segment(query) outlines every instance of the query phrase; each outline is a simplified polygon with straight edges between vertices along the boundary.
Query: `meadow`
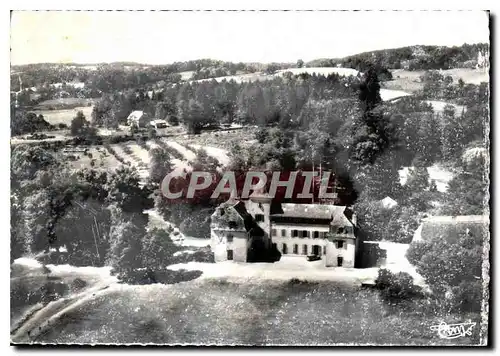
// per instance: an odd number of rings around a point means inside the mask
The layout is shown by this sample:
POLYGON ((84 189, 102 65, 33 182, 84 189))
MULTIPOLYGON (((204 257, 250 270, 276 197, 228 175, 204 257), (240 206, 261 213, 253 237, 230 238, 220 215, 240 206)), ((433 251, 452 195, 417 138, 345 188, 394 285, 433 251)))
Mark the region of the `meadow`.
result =
MULTIPOLYGON (((383 88, 394 90, 400 90, 413 93, 423 89, 423 84, 419 78, 429 71, 419 70, 414 71, 399 69, 396 70, 390 70, 393 76, 393 80, 384 82, 383 84, 383 88)), ((484 69, 460 68, 450 69, 438 71, 444 76, 451 76, 455 85, 461 78, 467 85, 468 83, 477 85, 483 82, 489 82, 489 73, 484 69)))
POLYGON ((85 116, 87 120, 91 120, 92 106, 78 106, 71 109, 59 109, 55 110, 41 109, 43 110, 38 109, 33 111, 36 115, 43 115, 44 119, 48 122, 53 125, 64 124, 70 126, 72 120, 76 115, 77 111, 82 111, 85 116))
MULTIPOLYGON (((478 326, 472 336, 451 340, 440 339, 430 327, 443 321, 454 323, 470 319, 479 323, 479 315, 450 315, 442 316, 423 311, 421 307, 425 301, 410 300, 394 306, 383 300, 375 290, 328 282, 316 283, 293 280, 282 282, 273 281, 242 283, 233 283, 222 280, 195 279, 191 281, 168 285, 158 284, 138 286, 112 283, 109 287, 83 295, 71 305, 66 303, 61 313, 50 319, 50 325, 35 337, 37 342, 52 343, 146 343, 225 345, 309 345, 353 344, 416 345, 469 345, 478 343, 478 326)), ((30 324, 33 328, 47 323, 44 319, 30 324)), ((18 340, 31 340, 18 334, 18 340)))

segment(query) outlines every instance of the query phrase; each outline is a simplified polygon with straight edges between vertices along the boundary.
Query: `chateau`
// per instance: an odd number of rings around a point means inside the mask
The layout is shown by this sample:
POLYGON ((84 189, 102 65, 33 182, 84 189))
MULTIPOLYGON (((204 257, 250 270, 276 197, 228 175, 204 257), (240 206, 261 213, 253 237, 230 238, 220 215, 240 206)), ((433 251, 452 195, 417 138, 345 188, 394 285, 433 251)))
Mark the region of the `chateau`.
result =
POLYGON ((274 203, 271 197, 266 194, 252 194, 248 200, 234 200, 221 204, 212 215, 211 230, 211 246, 216 262, 231 260, 239 262, 256 262, 261 261, 260 257, 267 252, 278 250, 282 256, 294 256, 302 258, 313 255, 322 259, 327 267, 354 267, 354 262, 357 245, 357 240, 355 234, 356 218, 350 209, 345 206, 314 204, 288 204, 274 203))

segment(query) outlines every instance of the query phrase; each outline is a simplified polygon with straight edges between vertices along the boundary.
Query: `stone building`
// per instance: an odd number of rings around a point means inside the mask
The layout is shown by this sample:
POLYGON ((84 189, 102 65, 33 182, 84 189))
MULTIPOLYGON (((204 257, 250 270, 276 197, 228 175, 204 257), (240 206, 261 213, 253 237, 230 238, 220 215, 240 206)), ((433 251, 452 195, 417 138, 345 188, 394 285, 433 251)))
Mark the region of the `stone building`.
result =
POLYGON ((282 256, 295 256, 299 258, 305 258, 312 255, 322 258, 327 267, 354 267, 357 243, 355 232, 356 224, 356 218, 350 209, 344 206, 315 204, 284 204, 274 203, 268 195, 264 194, 253 195, 246 201, 231 201, 220 205, 212 215, 211 232, 211 246, 216 262, 231 260, 242 262, 257 262, 264 251, 278 250, 282 256))

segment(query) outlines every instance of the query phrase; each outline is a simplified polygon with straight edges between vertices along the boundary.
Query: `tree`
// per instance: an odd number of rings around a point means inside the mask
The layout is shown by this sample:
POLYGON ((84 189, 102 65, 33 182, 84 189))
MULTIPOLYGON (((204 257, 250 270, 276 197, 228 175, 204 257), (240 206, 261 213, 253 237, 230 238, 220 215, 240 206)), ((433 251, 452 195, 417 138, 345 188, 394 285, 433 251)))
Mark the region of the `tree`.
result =
POLYGON ((72 119, 70 129, 71 134, 76 136, 77 135, 81 135, 85 127, 89 125, 82 111, 78 111, 75 117, 72 119))
POLYGON ((193 171, 199 171, 215 173, 217 169, 219 165, 219 164, 218 160, 213 157, 209 156, 205 150, 200 148, 197 152, 196 157, 193 163, 192 162, 193 171))
POLYGON ((296 68, 302 68, 304 65, 304 61, 301 59, 300 58, 297 62, 296 66, 298 67, 296 68))
POLYGON ((482 281, 483 243, 489 228, 480 224, 471 224, 466 228, 462 223, 460 227, 450 229, 444 226, 434 228, 442 228, 441 232, 428 236, 422 236, 424 241, 411 243, 406 255, 410 263, 416 267, 418 273, 423 276, 434 294, 436 300, 442 303, 451 311, 458 309, 464 311, 480 311, 482 296, 481 292, 484 287, 482 281))
POLYGON ((107 189, 109 193, 107 200, 110 203, 117 203, 118 207, 125 212, 130 213, 142 213, 144 210, 152 207, 153 201, 150 197, 151 193, 147 187, 141 188, 139 174, 135 168, 121 167, 110 175, 107 185, 107 189))
POLYGON ((11 135, 19 135, 29 133, 33 133, 37 131, 44 130, 50 130, 53 126, 47 122, 42 115, 37 115, 31 112, 25 112, 24 110, 16 109, 13 105, 11 108, 11 135))
POLYGON ((11 152, 11 182, 14 186, 22 181, 33 181, 35 178, 38 171, 44 171, 56 169, 60 165, 51 152, 42 148, 36 144, 35 146, 29 145, 15 145, 11 152))
POLYGON ((462 151, 463 146, 467 143, 466 138, 466 128, 463 126, 467 124, 460 115, 455 115, 455 108, 450 105, 446 105, 442 114, 443 127, 442 134, 442 140, 443 158, 447 160, 456 160, 462 151))
POLYGON ((354 124, 349 123, 352 133, 345 145, 349 149, 351 158, 355 164, 361 165, 373 164, 387 149, 396 144, 396 139, 395 130, 389 119, 384 113, 382 109, 378 106, 381 102, 379 81, 375 70, 371 67, 365 75, 359 87, 359 97, 361 117, 354 120, 354 124))
POLYGON ((78 111, 76 115, 71 122, 70 129, 71 134, 74 136, 94 136, 96 133, 96 129, 92 127, 90 127, 90 123, 86 120, 84 115, 82 111, 78 111))
POLYGON ((172 171, 172 167, 170 163, 170 155, 166 149, 159 146, 157 146, 152 148, 149 152, 151 165, 150 166, 150 179, 154 182, 160 184, 166 175, 172 171))
POLYGON ((382 297, 386 300, 392 302, 396 302, 416 296, 422 293, 421 287, 414 285, 412 276, 405 272, 401 272, 394 274, 390 271, 386 269, 379 269, 377 278, 375 281, 376 288, 380 290, 382 297))
POLYGON ((15 194, 11 194, 10 223, 11 228, 10 249, 10 259, 11 263, 16 259, 23 256, 28 251, 28 247, 26 244, 26 240, 24 239, 22 225, 22 212, 19 200, 19 197, 15 194))
POLYGON ((489 181, 486 172, 485 157, 480 157, 460 167, 460 173, 455 176, 449 183, 444 206, 441 213, 447 215, 481 215, 486 213, 488 201, 487 196, 489 185, 489 181))
POLYGON ((146 223, 145 218, 136 214, 121 214, 119 211, 112 211, 112 222, 110 232, 110 249, 107 255, 107 264, 111 265, 116 272, 121 276, 125 276, 131 273, 136 269, 142 267, 142 263, 141 258, 143 239, 146 233, 145 227, 146 223))
POLYGON ((184 122, 185 122, 189 134, 196 134, 200 133, 203 125, 203 109, 199 103, 193 99, 190 99, 185 118, 184 122))
POLYGON ((47 231, 48 224, 51 219, 50 210, 50 198, 48 192, 45 190, 38 190, 27 196, 25 198, 23 202, 22 221, 23 223, 20 230, 25 240, 24 247, 25 245, 28 252, 35 253, 49 249, 49 237, 47 231))
POLYGON ((379 104, 383 101, 380 96, 380 85, 378 77, 376 71, 372 66, 365 74, 360 84, 359 89, 359 98, 363 112, 365 116, 365 122, 368 118, 367 115, 379 104))
POLYGON ((269 63, 271 64, 268 64, 265 70, 266 73, 268 74, 272 74, 278 70, 280 68, 278 64, 274 63, 269 63))
POLYGON ((142 253, 142 266, 154 271, 165 270, 168 265, 172 263, 173 255, 180 248, 175 245, 171 238, 170 233, 164 230, 152 229, 145 236, 143 240, 142 253))

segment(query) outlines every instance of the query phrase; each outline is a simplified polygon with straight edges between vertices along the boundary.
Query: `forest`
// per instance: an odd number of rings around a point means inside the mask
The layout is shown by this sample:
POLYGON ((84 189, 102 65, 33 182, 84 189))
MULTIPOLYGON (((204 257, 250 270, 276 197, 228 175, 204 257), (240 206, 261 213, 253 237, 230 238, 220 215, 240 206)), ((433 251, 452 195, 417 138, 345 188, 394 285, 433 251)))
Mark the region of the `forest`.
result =
POLYGON ((448 47, 442 46, 411 46, 392 49, 386 49, 361 53, 340 59, 319 59, 308 62, 307 65, 311 67, 334 67, 338 65, 344 67, 353 68, 365 72, 370 66, 377 65, 383 68, 392 69, 399 69, 406 68, 410 70, 434 70, 456 68, 473 68, 476 62, 478 51, 482 51, 483 55, 488 54, 489 46, 487 43, 470 44, 465 43, 461 46, 448 47))

